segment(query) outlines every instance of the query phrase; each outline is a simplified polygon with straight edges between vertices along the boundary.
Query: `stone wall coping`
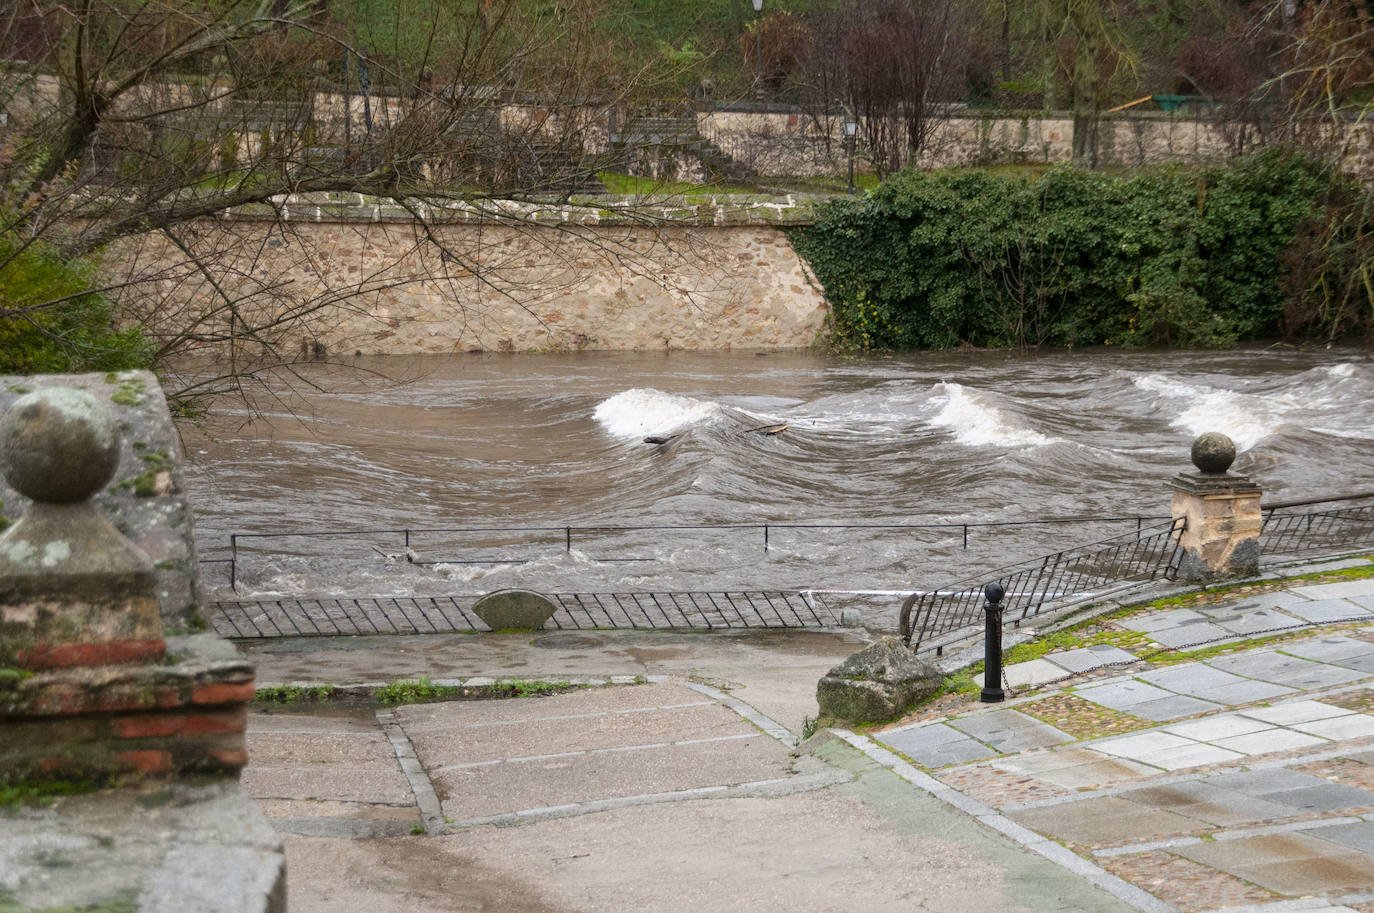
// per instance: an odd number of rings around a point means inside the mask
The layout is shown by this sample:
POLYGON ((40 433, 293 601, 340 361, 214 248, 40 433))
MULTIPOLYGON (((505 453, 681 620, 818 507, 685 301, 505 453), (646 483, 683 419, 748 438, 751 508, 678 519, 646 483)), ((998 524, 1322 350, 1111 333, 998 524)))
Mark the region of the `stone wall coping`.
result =
POLYGON ((497 222, 551 227, 574 226, 645 226, 668 225, 688 226, 809 225, 814 221, 816 206, 831 195, 795 193, 779 195, 700 192, 656 195, 582 194, 547 200, 444 200, 408 199, 404 204, 393 199, 346 192, 327 192, 283 195, 265 203, 245 205, 221 212, 220 218, 247 221, 365 222, 414 222, 418 218, 427 222, 469 224, 497 222))
POLYGON ((282 913, 285 909, 285 863, 280 840, 252 800, 234 782, 197 785, 165 784, 56 797, 49 806, 0 809, 0 858, 6 861, 0 904, 6 911, 95 910, 177 911, 181 913, 282 913))

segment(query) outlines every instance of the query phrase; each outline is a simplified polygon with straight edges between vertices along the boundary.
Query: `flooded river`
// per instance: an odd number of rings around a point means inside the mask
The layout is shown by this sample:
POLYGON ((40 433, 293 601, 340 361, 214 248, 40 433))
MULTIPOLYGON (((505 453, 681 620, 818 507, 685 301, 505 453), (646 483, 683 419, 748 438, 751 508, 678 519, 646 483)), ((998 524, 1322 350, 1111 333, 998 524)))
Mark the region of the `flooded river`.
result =
MULTIPOLYGON (((898 590, 935 583, 1134 528, 1136 520, 1094 525, 962 526, 1080 516, 1166 517, 1168 478, 1189 466, 1188 446, 1204 430, 1229 433, 1241 452, 1234 469, 1262 483, 1268 500, 1333 494, 1374 487, 1374 359, 1357 351, 1300 352, 1274 349, 1227 353, 947 353, 838 359, 803 354, 601 353, 358 359, 358 366, 404 383, 379 383, 321 366, 312 378, 332 393, 283 390, 255 422, 237 402, 220 402, 206 433, 186 431, 190 491, 203 558, 227 558, 231 534, 239 534, 235 572, 239 595, 474 594, 511 585, 561 591, 754 588, 898 590), (326 530, 337 536, 281 535, 326 530)), ((227 564, 206 565, 212 594, 229 597, 227 564)))

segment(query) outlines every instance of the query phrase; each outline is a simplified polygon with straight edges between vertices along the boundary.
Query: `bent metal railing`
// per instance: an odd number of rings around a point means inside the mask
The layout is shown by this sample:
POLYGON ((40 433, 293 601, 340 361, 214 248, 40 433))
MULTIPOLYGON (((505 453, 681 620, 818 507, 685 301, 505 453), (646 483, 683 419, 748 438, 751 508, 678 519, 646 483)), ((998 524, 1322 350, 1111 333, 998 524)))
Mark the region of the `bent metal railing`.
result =
MULTIPOLYGON (((983 586, 992 581, 1000 582, 1006 591, 1003 618, 1017 625, 1024 619, 1041 613, 1049 603, 1090 598, 1106 588, 1175 577, 1181 555, 1176 543, 1185 521, 1178 519, 1169 523, 1028 561, 943 586, 934 591, 914 593, 903 602, 899 622, 902 639, 915 651, 932 644, 940 654, 944 643, 933 643, 965 629, 976 629, 983 621, 983 586)), ((1270 557, 1350 552, 1374 545, 1374 491, 1271 503, 1262 505, 1261 554, 1270 557), (1333 504, 1318 511, 1288 513, 1296 508, 1333 504)))
POLYGON ((1132 533, 1023 562, 907 597, 901 608, 899 622, 902 639, 915 651, 933 644, 938 654, 943 648, 942 638, 983 624, 984 585, 994 580, 1004 587, 1003 618, 1014 624, 1040 613, 1048 603, 1089 598, 1125 583, 1135 584, 1161 578, 1174 579, 1181 556, 1177 538, 1185 526, 1183 518, 1132 533))
POLYGON ((1339 496, 1279 502, 1262 505, 1263 523, 1260 541, 1261 553, 1267 555, 1295 555, 1317 551, 1338 552, 1356 549, 1374 542, 1374 491, 1339 496), (1287 512, 1297 508, 1331 504, 1321 510, 1298 513, 1287 512))

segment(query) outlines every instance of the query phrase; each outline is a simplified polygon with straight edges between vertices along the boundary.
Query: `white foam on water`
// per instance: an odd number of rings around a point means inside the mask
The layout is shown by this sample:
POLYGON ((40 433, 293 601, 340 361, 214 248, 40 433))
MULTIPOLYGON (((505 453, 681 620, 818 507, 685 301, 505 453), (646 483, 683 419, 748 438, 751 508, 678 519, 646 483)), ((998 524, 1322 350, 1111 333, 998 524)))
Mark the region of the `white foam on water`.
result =
POLYGON ((935 392, 945 400, 942 408, 930 421, 931 425, 952 430, 956 442, 969 446, 987 446, 1010 447, 1042 446, 1053 443, 1058 439, 1042 434, 1020 423, 1012 416, 988 402, 986 395, 957 383, 943 382, 935 385, 935 392))
MULTIPOLYGON (((1217 430, 1231 438, 1240 452, 1250 450, 1266 438, 1285 428, 1300 427, 1345 437, 1366 437, 1370 432, 1356 410, 1352 413, 1348 386, 1356 368, 1352 363, 1323 367, 1319 373, 1326 376, 1326 382, 1315 383, 1296 378, 1285 388, 1250 393, 1217 388, 1152 374, 1133 377, 1133 382, 1140 390, 1158 395, 1165 400, 1180 400, 1187 403, 1170 421, 1171 425, 1195 435, 1217 430), (1354 424, 1344 420, 1349 417, 1356 419, 1354 424)), ((1160 405, 1166 412, 1173 403, 1160 405)))
POLYGON ((719 404, 647 388, 634 388, 614 395, 598 404, 593 413, 595 419, 610 435, 627 440, 641 438, 647 435, 660 436, 670 434, 692 426, 717 421, 724 416, 719 404))

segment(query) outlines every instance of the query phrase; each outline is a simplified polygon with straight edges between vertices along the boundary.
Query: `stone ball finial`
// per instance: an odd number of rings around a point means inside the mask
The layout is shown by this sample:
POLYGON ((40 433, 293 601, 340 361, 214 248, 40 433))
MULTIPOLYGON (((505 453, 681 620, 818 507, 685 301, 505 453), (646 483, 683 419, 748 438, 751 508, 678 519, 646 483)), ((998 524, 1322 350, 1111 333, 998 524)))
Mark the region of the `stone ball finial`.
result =
POLYGON ((1208 432, 1197 437, 1191 446, 1191 461, 1202 473, 1217 474, 1225 474, 1235 460, 1236 450, 1234 443, 1228 436, 1217 432, 1208 432))
POLYGON ((29 393, 16 400, 0 419, 0 469, 13 488, 37 502, 74 503, 88 499, 107 485, 117 469, 121 452, 121 433, 111 413, 91 393, 68 387, 52 387, 29 393))

